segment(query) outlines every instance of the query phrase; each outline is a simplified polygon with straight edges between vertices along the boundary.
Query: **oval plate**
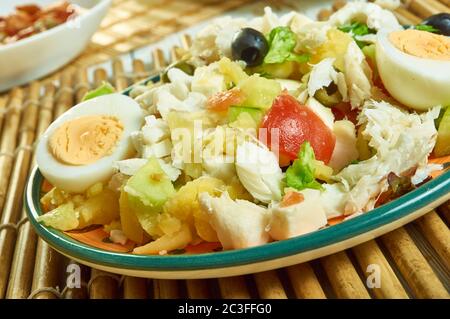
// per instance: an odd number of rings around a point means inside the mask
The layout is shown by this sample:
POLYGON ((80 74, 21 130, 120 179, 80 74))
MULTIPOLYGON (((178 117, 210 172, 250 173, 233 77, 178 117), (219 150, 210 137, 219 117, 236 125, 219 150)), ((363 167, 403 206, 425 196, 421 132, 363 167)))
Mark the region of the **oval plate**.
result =
MULTIPOLYGON (((30 221, 37 233, 52 247, 64 255, 88 266, 118 274, 140 277, 167 279, 191 279, 224 277, 254 273, 298 264, 346 249, 375 238, 414 220, 450 199, 450 170, 411 192, 395 200, 366 213, 330 227, 287 240, 275 242, 256 247, 244 249, 201 254, 169 255, 162 256, 156 255, 145 256, 106 251, 80 242, 60 231, 46 227, 37 222, 37 217, 43 213, 40 204, 40 193, 43 177, 36 166, 32 172, 28 180, 24 197, 24 204, 30 221)), ((315 1, 305 1, 305 9, 315 8, 315 1)), ((143 83, 160 80, 157 76, 148 79, 143 83)), ((129 95, 131 87, 122 93, 129 95)))

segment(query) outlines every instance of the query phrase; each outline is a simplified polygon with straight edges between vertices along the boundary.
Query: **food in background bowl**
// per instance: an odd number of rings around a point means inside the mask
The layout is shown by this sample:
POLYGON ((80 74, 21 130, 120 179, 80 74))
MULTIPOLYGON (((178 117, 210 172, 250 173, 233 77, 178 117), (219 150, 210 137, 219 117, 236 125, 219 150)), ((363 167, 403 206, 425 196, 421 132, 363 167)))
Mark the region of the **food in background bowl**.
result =
POLYGON ((0 16, 0 44, 9 44, 55 27, 64 23, 80 14, 82 9, 81 7, 71 4, 66 1, 61 2, 57 2, 49 6, 43 8, 36 4, 31 3, 18 6, 15 7, 16 11, 4 17, 0 16))
POLYGON ((315 22, 300 14, 293 12, 279 18, 267 7, 264 16, 250 20, 226 18, 214 22, 196 36, 190 49, 181 60, 167 68, 158 83, 149 82, 132 87, 126 102, 117 94, 95 97, 112 91, 105 85, 87 96, 90 100, 74 107, 95 110, 95 114, 112 115, 112 105, 131 113, 138 104, 144 113, 132 121, 144 124, 128 135, 134 154, 122 155, 112 161, 106 156, 119 148, 121 131, 113 121, 94 130, 92 119, 64 115, 54 123, 37 147, 37 160, 43 176, 47 179, 41 203, 45 213, 38 218, 44 225, 58 229, 79 240, 85 240, 81 234, 93 231, 103 236, 100 242, 84 241, 104 248, 104 241, 136 254, 170 254, 184 252, 206 252, 253 247, 310 233, 365 213, 414 189, 443 170, 431 154, 448 155, 448 107, 440 117, 442 106, 430 101, 421 113, 413 112, 387 93, 377 67, 379 56, 375 54, 375 43, 382 32, 402 32, 403 28, 393 14, 372 3, 349 3, 324 22, 315 22), (69 139, 80 153, 70 152, 69 139), (59 165, 68 171, 52 169, 59 165), (103 139, 107 132, 114 138, 103 139))
MULTIPOLYGON (((68 21, 57 25, 49 29, 42 27, 42 32, 34 33, 30 36, 17 40, 14 36, 7 41, 15 41, 4 44, 0 39, 0 92, 16 86, 21 85, 50 73, 64 65, 81 53, 96 30, 97 30, 111 3, 111 0, 70 0, 70 7, 75 8, 76 15, 68 21)), ((12 1, 0 1, 0 11, 3 15, 7 15, 14 10, 12 1)), ((50 0, 35 0, 32 2, 43 7, 51 2, 50 0)), ((63 19, 68 13, 62 13, 63 19)), ((24 33, 28 32, 25 28, 24 33)))

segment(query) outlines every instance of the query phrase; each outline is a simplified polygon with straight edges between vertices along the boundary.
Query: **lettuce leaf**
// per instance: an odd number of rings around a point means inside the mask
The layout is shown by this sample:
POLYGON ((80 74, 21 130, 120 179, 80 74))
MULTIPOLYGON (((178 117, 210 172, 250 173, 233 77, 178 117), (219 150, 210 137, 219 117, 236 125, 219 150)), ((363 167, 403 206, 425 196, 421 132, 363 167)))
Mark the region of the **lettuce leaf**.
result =
POLYGON ((87 92, 84 96, 82 100, 82 101, 86 101, 93 98, 104 95, 115 93, 115 89, 114 88, 110 83, 103 81, 101 85, 95 89, 87 92))
POLYGON ((434 33, 438 33, 439 31, 439 30, 430 25, 424 24, 419 24, 417 25, 406 25, 405 24, 404 29, 414 29, 416 30, 429 32, 434 33))
POLYGON ((359 22, 352 22, 339 27, 338 29, 343 32, 348 33, 352 36, 359 47, 362 48, 364 47, 368 44, 355 38, 355 36, 362 36, 370 34, 376 34, 376 30, 368 27, 367 24, 359 22))
POLYGON ((298 155, 298 159, 294 161, 292 165, 287 169, 286 174, 286 182, 287 186, 300 190, 310 188, 322 190, 323 188, 321 184, 315 180, 315 157, 314 152, 309 142, 304 142, 301 146, 298 155))
POLYGON ((271 64, 282 63, 288 61, 292 61, 301 63, 309 61, 309 54, 304 54, 300 55, 293 52, 296 45, 296 37, 295 32, 291 31, 289 27, 277 27, 273 28, 268 36, 269 50, 264 59, 264 64, 271 64))

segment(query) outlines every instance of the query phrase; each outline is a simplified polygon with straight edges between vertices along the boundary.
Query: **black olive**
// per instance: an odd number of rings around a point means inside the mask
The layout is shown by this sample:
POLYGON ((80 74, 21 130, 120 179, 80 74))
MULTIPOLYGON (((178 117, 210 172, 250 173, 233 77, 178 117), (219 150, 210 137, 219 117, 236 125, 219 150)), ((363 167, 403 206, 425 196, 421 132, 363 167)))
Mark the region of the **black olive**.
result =
POLYGON ((438 30, 440 34, 447 36, 450 36, 450 14, 448 13, 440 13, 431 16, 424 20, 422 23, 423 24, 431 26, 438 30))
POLYGON ((240 60, 245 61, 248 67, 256 66, 262 64, 263 60, 269 49, 268 43, 264 35, 260 32, 254 29, 250 28, 244 28, 236 34, 234 38, 231 46, 232 52, 232 56, 234 60, 240 60))

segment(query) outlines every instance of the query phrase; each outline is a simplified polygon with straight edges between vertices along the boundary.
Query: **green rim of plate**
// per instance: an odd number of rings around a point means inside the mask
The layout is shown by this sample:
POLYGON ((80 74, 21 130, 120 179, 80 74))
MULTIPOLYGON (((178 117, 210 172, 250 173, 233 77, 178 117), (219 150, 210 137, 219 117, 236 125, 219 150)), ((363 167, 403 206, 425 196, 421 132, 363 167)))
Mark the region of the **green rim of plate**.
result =
MULTIPOLYGON (((298 254, 332 245, 373 230, 402 218, 439 200, 450 192, 450 170, 407 194, 376 209, 333 226, 287 240, 278 241, 255 247, 243 249, 201 254, 169 255, 137 255, 111 252, 96 248, 77 241, 60 231, 47 227, 36 221, 37 217, 43 213, 40 204, 41 185, 43 181, 43 177, 37 167, 35 167, 28 180, 24 197, 24 204, 30 221, 37 233, 54 248, 69 256, 95 264, 111 267, 137 270, 168 271, 195 270, 230 267, 234 266, 257 263, 298 254)), ((143 82, 157 81, 160 77, 155 77, 143 82)), ((123 93, 127 95, 132 89, 127 89, 123 93)))

